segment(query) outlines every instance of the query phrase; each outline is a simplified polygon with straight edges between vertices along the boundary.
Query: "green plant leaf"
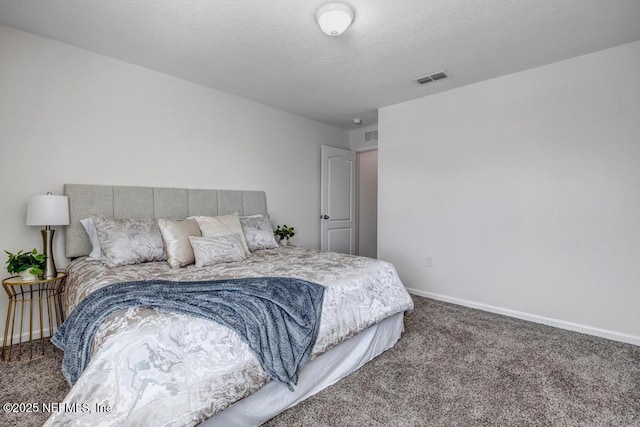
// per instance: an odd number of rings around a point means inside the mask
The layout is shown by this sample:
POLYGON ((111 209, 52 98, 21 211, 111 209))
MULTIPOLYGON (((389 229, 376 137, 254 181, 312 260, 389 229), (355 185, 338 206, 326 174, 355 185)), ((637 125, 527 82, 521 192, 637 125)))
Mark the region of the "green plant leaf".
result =
POLYGON ((15 274, 20 273, 26 270, 33 270, 40 273, 33 273, 38 275, 43 273, 46 266, 46 256, 40 253, 34 248, 32 251, 25 253, 21 250, 14 254, 11 253, 5 250, 8 255, 8 259, 6 263, 6 269, 11 274, 15 274))

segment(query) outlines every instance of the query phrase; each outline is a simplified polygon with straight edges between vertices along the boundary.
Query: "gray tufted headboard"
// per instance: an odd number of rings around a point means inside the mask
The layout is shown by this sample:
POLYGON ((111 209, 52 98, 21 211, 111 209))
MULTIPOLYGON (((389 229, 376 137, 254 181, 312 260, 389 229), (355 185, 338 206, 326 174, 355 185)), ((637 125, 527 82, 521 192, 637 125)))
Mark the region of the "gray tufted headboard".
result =
POLYGON ((144 219, 164 218, 175 219, 184 219, 190 216, 201 215, 211 216, 231 214, 237 211, 239 215, 267 214, 266 196, 263 191, 239 191, 141 187, 64 184, 64 194, 69 197, 70 211, 70 222, 65 231, 65 255, 70 258, 88 255, 91 250, 89 239, 80 221, 92 214, 123 218, 144 219))

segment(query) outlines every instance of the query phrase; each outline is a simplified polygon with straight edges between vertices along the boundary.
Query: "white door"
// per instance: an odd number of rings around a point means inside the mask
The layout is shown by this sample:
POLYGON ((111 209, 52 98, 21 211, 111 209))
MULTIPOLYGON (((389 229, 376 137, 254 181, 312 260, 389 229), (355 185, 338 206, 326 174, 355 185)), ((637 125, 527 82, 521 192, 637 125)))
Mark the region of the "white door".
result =
POLYGON ((355 254, 356 244, 355 234, 356 226, 356 153, 348 150, 322 145, 321 151, 321 250, 328 251, 355 254))

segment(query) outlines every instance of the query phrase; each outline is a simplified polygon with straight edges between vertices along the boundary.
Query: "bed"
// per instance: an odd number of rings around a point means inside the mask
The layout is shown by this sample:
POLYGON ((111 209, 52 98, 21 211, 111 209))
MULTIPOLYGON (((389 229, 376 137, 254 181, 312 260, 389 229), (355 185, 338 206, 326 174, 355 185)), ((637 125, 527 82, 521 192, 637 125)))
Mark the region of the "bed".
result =
POLYGON ((182 220, 189 217, 218 217, 236 213, 242 217, 268 215, 265 192, 81 185, 67 184, 64 191, 70 201, 70 224, 66 230, 66 255, 74 259, 68 267, 63 304, 67 316, 99 291, 115 284, 142 281, 198 282, 204 280, 246 280, 250 278, 283 277, 323 285, 320 319, 309 360, 292 388, 269 377, 253 351, 236 331, 208 319, 179 312, 136 306, 114 312, 98 328, 91 342, 91 358, 57 412, 50 417, 46 425, 204 425, 209 426, 258 425, 341 379, 394 345, 402 334, 404 313, 413 309, 413 304, 392 265, 379 260, 294 247, 276 247, 250 252, 243 261, 219 263, 201 268, 193 264, 173 269, 166 260, 111 267, 87 257, 93 248, 80 221, 92 215, 121 218, 182 220))

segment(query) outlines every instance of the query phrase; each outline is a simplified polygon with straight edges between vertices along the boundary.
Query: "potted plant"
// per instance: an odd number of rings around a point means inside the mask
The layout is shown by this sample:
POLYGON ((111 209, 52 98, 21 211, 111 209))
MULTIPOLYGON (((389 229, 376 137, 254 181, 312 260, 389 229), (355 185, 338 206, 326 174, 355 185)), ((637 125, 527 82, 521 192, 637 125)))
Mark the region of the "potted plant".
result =
POLYGON ((8 259, 6 263, 6 268, 9 274, 18 274, 26 281, 32 281, 38 279, 38 277, 44 274, 44 270, 46 266, 46 256, 40 253, 34 248, 31 252, 23 253, 22 250, 14 254, 5 250, 8 256, 8 259))
POLYGON ((293 226, 291 227, 286 226, 288 225, 281 225, 283 226, 278 225, 274 232, 275 235, 279 237, 281 246, 285 246, 288 245, 288 240, 294 236, 295 235, 295 231, 293 226))

